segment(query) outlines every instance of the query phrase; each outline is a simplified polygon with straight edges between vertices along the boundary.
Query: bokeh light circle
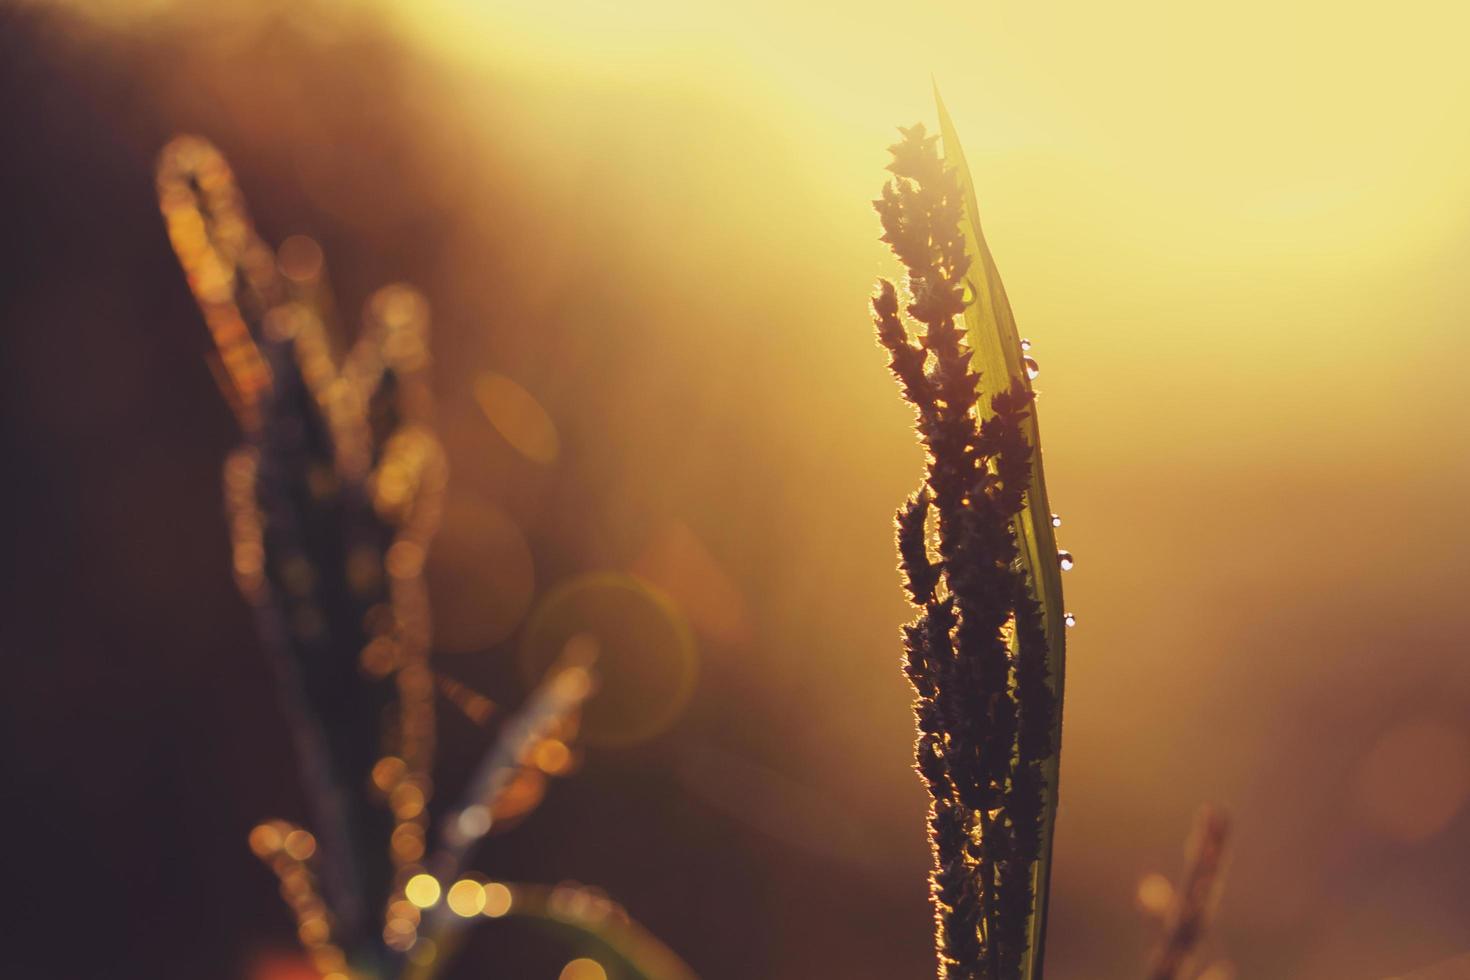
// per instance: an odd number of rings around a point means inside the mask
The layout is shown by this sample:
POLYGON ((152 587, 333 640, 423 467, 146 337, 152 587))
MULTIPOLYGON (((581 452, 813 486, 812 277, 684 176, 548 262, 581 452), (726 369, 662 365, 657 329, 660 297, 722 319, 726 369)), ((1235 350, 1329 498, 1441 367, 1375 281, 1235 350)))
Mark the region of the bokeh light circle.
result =
POLYGON ((578 958, 566 964, 559 976, 558 980, 607 980, 608 975, 604 968, 596 961, 589 958, 578 958))
POLYGON ((596 639, 598 655, 593 668, 599 687, 584 709, 581 738, 602 745, 626 745, 644 741, 669 727, 689 701, 698 673, 698 658, 693 633, 682 611, 665 593, 640 578, 626 573, 602 572, 575 578, 552 590, 533 610, 522 637, 520 661, 530 683, 538 682, 562 654, 570 640, 583 635, 596 639))
POLYGON ((1461 728, 1433 719, 1412 719, 1384 732, 1359 764, 1356 792, 1358 809, 1366 823, 1383 836, 1408 844, 1426 840, 1443 831, 1470 800, 1470 739, 1461 728))

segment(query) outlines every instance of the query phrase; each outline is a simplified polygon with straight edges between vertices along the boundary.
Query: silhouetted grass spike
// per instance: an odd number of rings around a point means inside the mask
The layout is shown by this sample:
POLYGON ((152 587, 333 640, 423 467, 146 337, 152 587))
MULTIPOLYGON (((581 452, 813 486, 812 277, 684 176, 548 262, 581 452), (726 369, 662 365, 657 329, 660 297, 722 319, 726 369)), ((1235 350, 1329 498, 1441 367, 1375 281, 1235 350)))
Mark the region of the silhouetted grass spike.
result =
POLYGON ((901 567, 912 601, 917 605, 925 605, 933 600, 940 573, 940 567, 931 561, 928 554, 926 521, 930 504, 928 492, 921 488, 900 510, 897 519, 899 551, 901 558, 901 567))
POLYGON ((1026 435, 1034 395, 1020 379, 996 387, 986 402, 960 318, 965 313, 971 257, 962 225, 967 208, 959 178, 939 157, 935 138, 916 125, 893 148, 892 177, 875 203, 888 244, 907 270, 910 300, 904 311, 923 328, 915 333, 904 323, 894 286, 881 280, 872 304, 880 344, 890 353, 890 368, 917 414, 916 427, 927 452, 926 484, 897 512, 899 562, 909 597, 923 612, 905 631, 904 669, 916 692, 916 766, 931 795, 930 829, 935 862, 931 890, 936 912, 939 976, 998 980, 1020 976, 1026 968, 1046 805, 1044 764, 1052 755, 1056 702, 1047 678, 1046 639, 1032 586, 1020 560, 1019 527, 1033 477, 1033 448, 1026 435), (936 512, 938 561, 931 558, 927 516, 936 512))

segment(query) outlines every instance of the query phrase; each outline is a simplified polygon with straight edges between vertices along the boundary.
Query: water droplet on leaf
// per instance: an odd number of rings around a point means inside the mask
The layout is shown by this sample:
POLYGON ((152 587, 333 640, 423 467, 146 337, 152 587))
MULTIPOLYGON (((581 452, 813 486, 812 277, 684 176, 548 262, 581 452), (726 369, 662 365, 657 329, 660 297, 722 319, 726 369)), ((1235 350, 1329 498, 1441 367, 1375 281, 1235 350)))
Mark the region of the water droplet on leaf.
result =
POLYGON ((1060 566, 1063 571, 1071 570, 1075 565, 1075 560, 1072 554, 1065 550, 1059 550, 1058 554, 1058 558, 1060 566))
POLYGON ((1064 625, 1068 628, 1075 626, 1077 621, 1076 616, 1070 613, 1066 613, 1064 616, 1064 625))
POLYGON ((1034 380, 1039 374, 1039 364, 1035 359, 1027 355, 1022 358, 1022 363, 1028 378, 1034 380))
POLYGON ((1030 349, 1033 343, 1029 339, 1023 338, 1020 341, 1020 347, 1022 351, 1026 351, 1030 349))
POLYGON ((1050 518, 1051 526, 1055 528, 1061 526, 1062 522, 1060 515, 1053 513, 1050 518))

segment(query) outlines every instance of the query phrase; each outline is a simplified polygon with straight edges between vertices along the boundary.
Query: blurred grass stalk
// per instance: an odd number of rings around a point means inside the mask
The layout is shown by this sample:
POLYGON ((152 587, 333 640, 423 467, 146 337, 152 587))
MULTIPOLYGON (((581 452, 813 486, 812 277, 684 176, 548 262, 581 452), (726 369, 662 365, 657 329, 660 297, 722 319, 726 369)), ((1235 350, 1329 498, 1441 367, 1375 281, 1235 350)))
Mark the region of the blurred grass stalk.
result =
MULTIPOLYGON (((595 640, 576 640, 521 711, 503 724, 462 804, 441 829, 439 851, 427 858, 435 739, 435 676, 428 665, 432 623, 423 572, 448 477, 445 455, 431 427, 427 302, 406 284, 386 286, 368 299, 361 337, 340 359, 333 345, 335 308, 316 243, 298 236, 272 251, 255 232, 229 164, 214 146, 197 136, 180 136, 160 152, 156 185, 168 235, 216 345, 210 366, 245 435, 245 443, 227 458, 224 479, 236 582, 253 608, 288 711, 316 834, 282 821, 263 822, 251 833, 250 846, 276 873, 311 961, 327 980, 437 975, 458 943, 446 941, 486 906, 487 887, 464 874, 473 849, 507 811, 519 778, 539 766, 537 748, 549 739, 569 738, 584 702, 594 689, 595 640), (455 887, 481 901, 450 903, 455 887), (420 934, 430 926, 443 943, 420 934)), ((573 893, 515 885, 508 906, 493 911, 545 919, 601 944, 637 977, 692 978, 687 966, 605 898, 558 901, 573 893)), ((451 700, 483 723, 493 705, 449 678, 437 679, 451 700)), ((540 800, 539 792, 516 802, 520 813, 540 800)))
POLYGON ((1204 807, 1199 811, 1186 851, 1185 869, 1180 885, 1172 890, 1165 912, 1165 932, 1153 956, 1148 975, 1149 980, 1182 980, 1194 959, 1217 903, 1222 886, 1230 823, 1223 813, 1211 807, 1204 807))
POLYGON ((935 863, 930 889, 935 908, 938 973, 941 978, 1036 978, 1042 974, 1052 835, 1057 807, 1065 629, 1072 621, 1062 607, 1059 558, 1044 480, 1031 380, 1038 370, 1019 337, 999 275, 980 229, 977 199, 951 121, 939 101, 944 157, 921 124, 902 131, 889 168, 893 175, 876 204, 887 242, 907 272, 905 313, 922 331, 905 322, 894 285, 882 280, 872 305, 879 338, 906 399, 914 405, 928 463, 925 484, 898 512, 898 545, 907 592, 922 614, 905 629, 905 670, 916 692, 916 766, 931 793, 930 834, 935 863))

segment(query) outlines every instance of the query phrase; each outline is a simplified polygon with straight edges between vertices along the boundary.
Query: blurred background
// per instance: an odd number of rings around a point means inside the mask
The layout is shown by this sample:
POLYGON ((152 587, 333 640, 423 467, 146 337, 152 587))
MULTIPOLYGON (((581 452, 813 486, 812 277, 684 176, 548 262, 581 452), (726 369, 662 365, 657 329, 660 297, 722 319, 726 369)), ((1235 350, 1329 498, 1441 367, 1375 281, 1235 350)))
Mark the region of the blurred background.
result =
MULTIPOLYGON (((153 196, 154 154, 177 131, 205 134, 228 154, 267 241, 302 233, 320 242, 348 334, 369 291, 400 278, 419 285, 434 308, 438 422, 453 467, 446 519, 429 562, 439 670, 511 706, 526 692, 526 622, 559 585, 593 572, 633 573, 668 593, 694 644, 649 643, 625 675, 677 679, 622 691, 622 718, 524 824, 492 841, 479 866, 495 877, 600 885, 710 980, 932 976, 923 791, 910 768, 912 723, 896 638, 907 611, 893 564, 892 511, 918 483, 922 458, 865 311, 874 277, 895 274, 870 209, 897 125, 933 120, 930 74, 941 84, 973 165, 991 245, 1036 359, 1049 482, 1073 569, 1063 780, 1048 964, 1058 978, 1138 977, 1153 934, 1135 899, 1145 873, 1177 874, 1193 810, 1210 800, 1235 816, 1234 856, 1210 950, 1245 979, 1351 980, 1404 974, 1470 950, 1470 671, 1464 627, 1470 427, 1464 363, 1470 350, 1470 65, 1462 56, 1470 10, 1455 3, 1026 4, 850 3, 839 13, 765 0, 722 9, 670 2, 173 3, 163 0, 0 6, 0 345, 7 582, 0 624, 0 764, 8 911, 0 919, 0 971, 12 977, 309 977, 273 879, 244 846, 258 818, 305 815, 289 740, 250 616, 232 583, 219 468, 239 433, 204 364, 210 341, 170 252, 153 196)), ((485 923, 455 976, 555 977, 568 952, 534 927, 485 923)), ((456 786, 490 736, 444 704, 440 787, 456 786)))

